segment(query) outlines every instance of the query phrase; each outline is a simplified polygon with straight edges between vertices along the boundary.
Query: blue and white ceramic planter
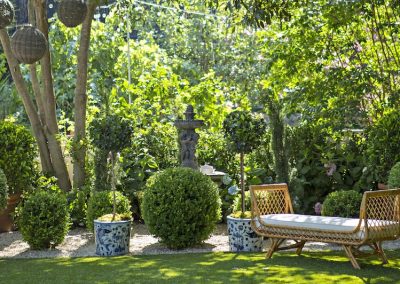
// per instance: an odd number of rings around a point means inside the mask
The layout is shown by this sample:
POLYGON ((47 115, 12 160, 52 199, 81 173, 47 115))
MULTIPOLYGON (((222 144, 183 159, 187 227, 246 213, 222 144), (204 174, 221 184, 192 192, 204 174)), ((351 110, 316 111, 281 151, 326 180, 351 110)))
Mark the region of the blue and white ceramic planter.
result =
POLYGON ((131 221, 127 221, 107 222, 95 220, 94 223, 95 234, 96 254, 102 256, 112 256, 123 255, 129 253, 130 237, 131 225, 131 221))
POLYGON ((263 238, 259 236, 255 233, 251 227, 251 219, 234 218, 228 215, 227 220, 228 233, 229 239, 229 243, 230 251, 235 252, 258 252, 262 250, 263 238))

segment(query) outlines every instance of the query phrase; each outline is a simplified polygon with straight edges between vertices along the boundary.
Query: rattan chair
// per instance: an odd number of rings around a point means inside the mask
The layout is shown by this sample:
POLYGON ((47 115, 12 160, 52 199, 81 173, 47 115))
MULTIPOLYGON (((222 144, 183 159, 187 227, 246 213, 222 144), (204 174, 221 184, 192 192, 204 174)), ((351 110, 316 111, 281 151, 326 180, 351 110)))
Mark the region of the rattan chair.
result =
POLYGON ((266 185, 258 185, 250 187, 252 202, 252 227, 256 233, 271 239, 271 245, 267 253, 266 257, 270 259, 275 251, 296 248, 296 253, 300 255, 306 241, 312 241, 341 244, 355 269, 361 269, 356 258, 376 255, 380 257, 383 263, 388 263, 387 258, 382 248, 382 242, 388 240, 397 240, 400 236, 400 189, 396 189, 365 192, 361 204, 359 218, 354 219, 348 218, 301 215, 294 214, 288 189, 287 184, 270 184, 266 185), (295 240, 294 244, 284 246, 284 240, 295 240), (372 248, 372 252, 359 249, 363 246, 368 246, 372 248))

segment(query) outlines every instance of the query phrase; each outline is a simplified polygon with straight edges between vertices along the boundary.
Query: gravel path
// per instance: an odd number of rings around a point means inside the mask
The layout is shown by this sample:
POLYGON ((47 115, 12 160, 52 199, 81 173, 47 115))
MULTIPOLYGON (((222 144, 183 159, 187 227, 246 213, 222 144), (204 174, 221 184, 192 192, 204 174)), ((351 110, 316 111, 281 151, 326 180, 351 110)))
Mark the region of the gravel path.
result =
MULTIPOLYGON (((0 258, 40 258, 63 257, 76 257, 95 256, 95 247, 93 234, 84 229, 74 229, 69 232, 62 244, 56 247, 56 249, 40 251, 30 250, 28 244, 22 240, 21 234, 17 232, 4 233, 0 234, 0 258)), ((219 224, 212 236, 201 245, 196 247, 182 250, 173 250, 169 249, 164 245, 158 242, 158 239, 150 235, 145 225, 141 224, 134 224, 130 245, 130 255, 157 254, 197 253, 202 252, 225 252, 229 251, 227 231, 225 224, 219 224)), ((304 251, 315 250, 342 250, 341 246, 314 242, 310 242, 305 244, 304 251)), ((400 240, 391 242, 385 242, 384 247, 388 249, 400 249, 400 240)), ((268 240, 264 244, 264 249, 268 247, 268 240)))

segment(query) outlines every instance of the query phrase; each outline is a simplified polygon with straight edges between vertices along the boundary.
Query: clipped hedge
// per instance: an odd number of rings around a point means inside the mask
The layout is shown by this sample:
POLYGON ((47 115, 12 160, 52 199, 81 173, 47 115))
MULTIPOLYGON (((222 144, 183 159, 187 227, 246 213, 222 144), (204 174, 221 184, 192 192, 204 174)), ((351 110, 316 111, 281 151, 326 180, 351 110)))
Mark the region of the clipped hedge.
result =
POLYGON ((43 249, 54 248, 64 240, 69 228, 69 213, 67 207, 67 201, 66 197, 63 193, 55 191, 36 190, 28 196, 18 210, 19 214, 18 224, 24 240, 29 244, 32 249, 39 250, 43 249))
POLYGON ((217 186, 212 182, 210 178, 195 170, 188 168, 170 168, 151 177, 148 181, 144 193, 142 207, 143 218, 151 233, 160 238, 168 247, 178 249, 189 247, 200 243, 208 238, 213 231, 216 223, 220 218, 220 200, 217 186))
POLYGON ((331 192, 326 198, 323 203, 322 211, 322 215, 327 216, 345 217, 350 218, 354 218, 359 217, 360 206, 362 199, 362 194, 353 190, 349 190, 345 191, 341 190, 339 191, 331 192))
MULTIPOLYGON (((99 192, 95 192, 90 198, 88 202, 87 208, 86 223, 87 227, 93 232, 94 226, 93 221, 104 215, 109 214, 113 212, 113 191, 101 191, 99 192)), ((126 197, 120 192, 116 192, 116 213, 125 215, 127 214, 131 214, 130 208, 131 206, 128 198, 126 197)))
POLYGON ((9 190, 9 194, 18 193, 30 189, 37 173, 35 160, 37 157, 37 152, 34 139, 30 132, 23 126, 14 124, 14 123, 7 121, 0 121, 0 168, 2 168, 7 178, 9 190))

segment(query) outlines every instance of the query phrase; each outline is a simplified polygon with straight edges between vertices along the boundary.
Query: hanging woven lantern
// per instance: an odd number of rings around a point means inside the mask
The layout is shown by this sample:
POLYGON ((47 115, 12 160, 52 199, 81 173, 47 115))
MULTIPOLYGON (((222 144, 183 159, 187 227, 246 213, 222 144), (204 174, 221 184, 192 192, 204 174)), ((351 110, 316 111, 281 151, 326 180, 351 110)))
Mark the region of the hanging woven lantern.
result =
POLYGON ((0 0, 0 29, 2 29, 10 25, 13 20, 14 16, 14 8, 12 4, 9 0, 0 0))
POLYGON ((86 3, 82 0, 62 0, 59 4, 57 12, 59 20, 66 26, 69 27, 75 27, 81 24, 84 20, 86 16, 87 11, 87 7, 86 3))
POLYGON ((47 49, 47 41, 44 35, 41 31, 34 27, 29 25, 25 25, 18 29, 14 34, 11 39, 11 47, 14 55, 21 63, 31 64, 41 59, 44 55, 47 49))

